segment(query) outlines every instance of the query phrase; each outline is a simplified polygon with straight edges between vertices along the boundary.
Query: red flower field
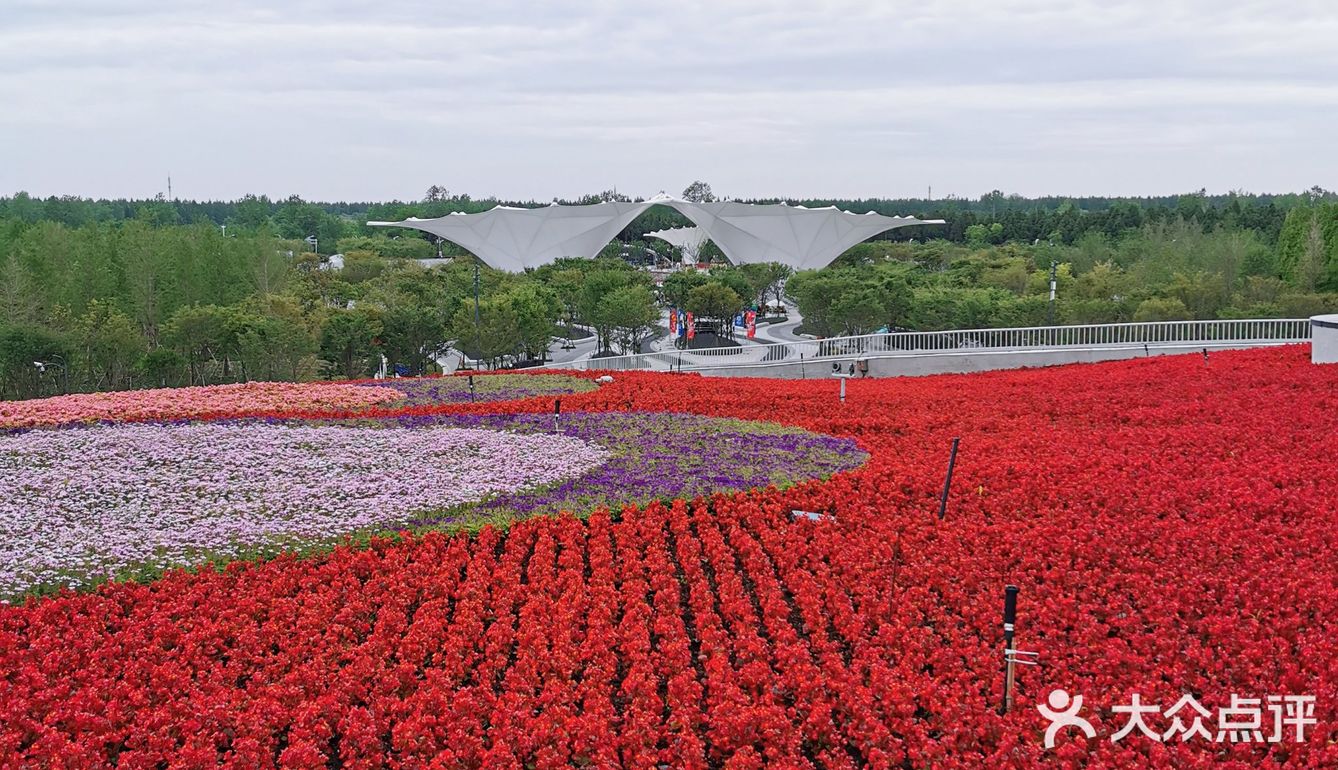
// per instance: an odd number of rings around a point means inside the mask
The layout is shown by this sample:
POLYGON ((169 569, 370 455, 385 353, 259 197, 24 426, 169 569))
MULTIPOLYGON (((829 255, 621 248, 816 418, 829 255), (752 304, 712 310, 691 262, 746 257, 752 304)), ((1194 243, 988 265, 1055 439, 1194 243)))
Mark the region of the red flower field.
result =
MULTIPOLYGON (((593 392, 562 396, 562 411, 648 410, 767 419, 856 440, 871 456, 866 466, 823 482, 563 519, 537 518, 469 537, 436 535, 195 574, 177 572, 147 585, 124 583, 0 609, 0 767, 612 768, 1097 767, 1338 767, 1338 366, 1312 366, 1304 347, 1167 358, 962 376, 852 381, 844 405, 832 380, 787 382, 628 373, 593 392), (1290 725, 1278 742, 1218 741, 1218 714, 1233 697, 1314 696, 1313 723, 1298 742, 1290 725), (1113 742, 1128 716, 1110 711, 1135 695, 1164 711, 1186 694, 1210 712, 1203 735, 1155 740, 1137 731, 1113 742), (1021 587, 1016 645, 1039 653, 1040 666, 1020 669, 1015 708, 1001 717, 1002 596, 1007 583, 1021 587), (1056 687, 1080 696, 1095 738, 1067 728, 1047 750, 1039 706, 1056 687), (951 441, 962 440, 947 516, 936 516, 951 441), (794 521, 792 509, 832 515, 794 521)), ((497 405, 411 407, 414 412, 497 411, 497 405)), ((551 399, 511 402, 512 411, 551 410, 551 399)), ((1146 721, 1157 734, 1174 724, 1155 712, 1146 721)), ((1272 732, 1273 714, 1264 708, 1262 738, 1272 732)))

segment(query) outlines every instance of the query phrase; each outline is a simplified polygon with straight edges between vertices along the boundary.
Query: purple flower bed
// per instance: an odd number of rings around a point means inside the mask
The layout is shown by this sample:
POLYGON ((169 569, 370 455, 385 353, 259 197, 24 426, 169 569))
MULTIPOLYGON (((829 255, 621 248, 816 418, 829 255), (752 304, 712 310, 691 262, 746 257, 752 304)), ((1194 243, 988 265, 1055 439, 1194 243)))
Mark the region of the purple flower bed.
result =
POLYGON ((392 407, 475 402, 502 402, 540 396, 556 396, 594 390, 597 386, 589 380, 560 374, 525 375, 507 374, 480 374, 474 376, 474 395, 472 400, 468 376, 425 377, 385 380, 364 384, 394 389, 404 394, 405 399, 386 405, 392 407))
MULTIPOLYGON (((607 461, 584 474, 541 489, 503 493, 471 508, 478 513, 505 520, 566 510, 583 516, 602 506, 616 510, 629 503, 644 504, 657 499, 686 498, 772 485, 780 487, 858 467, 868 458, 854 441, 772 424, 692 415, 641 412, 569 413, 561 416, 559 432, 608 450, 607 461)), ((510 414, 506 415, 456 415, 395 418, 389 422, 407 427, 446 424, 459 427, 499 429, 520 433, 553 433, 552 414, 510 414)), ((451 522, 456 517, 449 515, 423 517, 416 522, 424 526, 451 522)))

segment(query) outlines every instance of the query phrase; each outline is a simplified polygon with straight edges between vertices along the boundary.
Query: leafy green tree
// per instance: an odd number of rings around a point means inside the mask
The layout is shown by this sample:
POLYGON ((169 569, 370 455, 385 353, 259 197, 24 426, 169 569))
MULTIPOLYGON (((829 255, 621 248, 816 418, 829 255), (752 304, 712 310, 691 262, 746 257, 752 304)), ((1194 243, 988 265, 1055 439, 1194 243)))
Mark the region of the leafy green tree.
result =
POLYGON ((1191 274, 1177 273, 1166 290, 1168 298, 1178 300, 1188 313, 1182 318, 1199 320, 1216 318, 1219 310, 1227 304, 1230 294, 1225 288, 1223 275, 1197 271, 1191 274))
POLYGON ((0 391, 9 397, 22 399, 38 397, 53 391, 65 392, 68 388, 69 375, 68 368, 72 357, 69 345, 62 336, 39 326, 0 326, 0 391))
POLYGON ((874 332, 883 324, 888 314, 888 310, 882 301, 882 293, 877 286, 866 286, 855 291, 843 294, 832 304, 831 311, 832 320, 840 325, 842 335, 862 335, 874 332))
POLYGON ((74 324, 74 341, 77 351, 76 362, 93 390, 123 389, 130 386, 135 365, 145 353, 145 342, 132 320, 109 303, 94 299, 74 324))
POLYGON ((338 241, 343 233, 343 228, 337 217, 327 214, 320 206, 303 201, 299 196, 293 195, 284 201, 273 216, 273 221, 281 238, 301 240, 313 236, 317 237, 317 248, 321 253, 328 254, 335 253, 338 247, 338 241))
POLYGON ((165 200, 163 196, 160 194, 152 200, 143 202, 136 207, 135 214, 136 219, 150 226, 159 227, 180 224, 181 220, 179 212, 173 204, 165 200))
POLYGON ((240 308, 233 314, 232 325, 240 371, 245 380, 277 381, 299 381, 314 378, 320 369, 315 355, 317 348, 316 340, 299 315, 285 301, 265 307, 253 305, 240 308))
POLYGON ((739 269, 731 267, 715 267, 710 274, 710 280, 721 284, 731 289, 739 296, 746 306, 752 305, 756 301, 757 297, 752 285, 745 274, 739 269))
POLYGON ((385 259, 367 251, 349 251, 344 254, 343 268, 340 272, 340 278, 350 284, 359 284, 374 280, 384 274, 390 268, 385 259))
POLYGON ((270 223, 270 214, 271 204, 268 197, 248 194, 238 201, 235 206, 233 215, 229 218, 229 225, 254 230, 260 229, 270 223))
POLYGON ((562 308, 554 292, 536 283, 528 282, 516 286, 501 296, 514 320, 514 343, 519 354, 525 358, 544 360, 556 328, 556 323, 562 308))
POLYGON ((978 223, 970 225, 966 229, 966 240, 968 245, 979 248, 991 243, 990 236, 990 229, 988 225, 978 223))
POLYGON ((164 342, 185 359, 188 375, 187 382, 192 385, 203 385, 230 381, 231 367, 236 346, 235 329, 232 311, 227 308, 213 305, 180 308, 164 324, 164 342))
MULTIPOLYGON (((448 340, 446 328, 441 312, 435 307, 425 306, 401 298, 386 305, 382 311, 382 351, 393 370, 396 364, 403 364, 411 373, 427 373, 438 358, 448 350, 448 340)), ((470 356, 477 357, 475 350, 470 356)), ((473 342, 471 337, 464 342, 473 342)))
POLYGON ((884 269, 877 272, 877 301, 884 311, 883 325, 890 329, 903 328, 909 321, 911 310, 914 300, 914 292, 903 272, 884 269))
POLYGON ((713 193, 709 184, 700 180, 696 180, 687 186, 682 193, 682 198, 687 201, 699 203, 705 203, 714 202, 716 198, 713 193))
POLYGON ((1328 294, 1293 292, 1289 292, 1278 296, 1277 305, 1281 317, 1288 318, 1306 318, 1316 315, 1338 312, 1338 294, 1328 294))
POLYGON ((610 350, 612 346, 612 335, 617 325, 617 319, 609 315, 604 298, 621 288, 640 284, 644 286, 644 275, 625 268, 614 269, 600 268, 586 273, 584 283, 581 288, 577 309, 583 321, 593 328, 596 333, 599 350, 610 350))
POLYGON ((829 270, 819 271, 802 271, 795 274, 786 285, 785 291, 794 301, 804 321, 804 328, 811 333, 824 337, 838 335, 843 327, 841 320, 833 313, 833 307, 843 296, 859 291, 863 283, 855 274, 846 270, 829 270))
POLYGON ((1325 277, 1326 269, 1326 252, 1321 220, 1318 210, 1310 219, 1300 256, 1296 264, 1295 273, 1296 285, 1304 292, 1313 292, 1325 277))
POLYGON ((0 266, 0 320, 15 324, 38 324, 44 315, 44 301, 36 281, 29 270, 15 254, 11 253, 0 266))
POLYGON ((1005 306, 1013 299, 1013 295, 1000 289, 939 286, 917 288, 914 292, 914 298, 911 314, 911 324, 914 328, 924 330, 975 329, 993 327, 1005 306))
POLYGON ((167 388, 180 386, 186 383, 186 363, 184 358, 175 351, 168 348, 160 348, 146 352, 135 364, 135 373, 137 378, 151 387, 167 388))
POLYGON ((1132 319, 1136 322, 1187 320, 1190 316, 1190 311, 1183 301, 1176 298, 1154 297, 1143 300, 1138 306, 1132 319))
POLYGON ((379 313, 372 309, 359 307, 352 310, 341 310, 332 312, 322 328, 320 338, 320 355, 336 376, 345 379, 356 379, 371 376, 380 368, 380 338, 383 331, 379 313))
POLYGON ((660 314, 655 304, 653 294, 646 287, 638 285, 628 285, 615 290, 604 297, 599 310, 600 317, 613 327, 615 340, 620 351, 624 354, 638 353, 641 341, 652 331, 659 320, 660 314))
POLYGON ((789 266, 774 262, 754 263, 742 265, 738 269, 747 280, 751 291, 751 298, 763 306, 769 305, 772 298, 779 305, 782 300, 782 291, 785 281, 795 272, 789 266))
POLYGON ((1008 258, 986 270, 981 277, 980 283, 986 286, 992 286, 1004 289, 1018 295, 1026 293, 1030 284, 1031 274, 1024 259, 1018 258, 1008 258))
POLYGON ((710 278, 708 274, 694 270, 681 270, 672 273, 664 279, 661 289, 661 293, 665 303, 671 307, 682 308, 686 306, 689 296, 694 289, 710 282, 710 278))
POLYGON ((171 254, 163 248, 156 233, 140 223, 131 223, 122 227, 119 233, 119 251, 127 276, 127 297, 135 319, 151 347, 157 344, 160 324, 171 311, 167 293, 172 282, 173 264, 171 254))
POLYGON ((714 281, 692 289, 685 304, 686 310, 702 321, 713 322, 717 325, 718 333, 724 336, 733 336, 733 317, 744 308, 744 300, 731 288, 720 282, 714 281))
POLYGON ((1127 274, 1117 265, 1109 261, 1094 264, 1091 269, 1076 278, 1072 289, 1077 298, 1093 300, 1113 301, 1129 293, 1131 287, 1127 274))

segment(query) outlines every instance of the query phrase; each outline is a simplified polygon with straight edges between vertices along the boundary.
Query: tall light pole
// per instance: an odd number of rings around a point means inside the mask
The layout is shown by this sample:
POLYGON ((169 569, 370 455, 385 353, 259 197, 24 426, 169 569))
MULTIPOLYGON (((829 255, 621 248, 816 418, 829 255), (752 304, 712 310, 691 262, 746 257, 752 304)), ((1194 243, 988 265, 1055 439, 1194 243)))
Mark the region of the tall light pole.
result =
MULTIPOLYGON (((33 363, 39 374, 39 376, 46 373, 47 367, 53 366, 58 367, 61 371, 61 375, 60 386, 62 395, 68 393, 68 386, 69 374, 67 366, 63 357, 59 355, 51 355, 52 361, 34 361, 33 363)), ((40 383, 39 385, 39 395, 40 393, 40 383)))
POLYGON ((1055 312, 1057 280, 1057 272, 1058 262, 1055 260, 1051 260, 1049 276, 1050 284, 1048 315, 1048 325, 1054 326, 1055 321, 1055 312))
POLYGON ((479 260, 476 256, 474 263, 473 285, 474 291, 474 314, 476 353, 476 371, 480 368, 482 352, 481 345, 481 335, 479 301, 480 281, 480 267, 479 260))

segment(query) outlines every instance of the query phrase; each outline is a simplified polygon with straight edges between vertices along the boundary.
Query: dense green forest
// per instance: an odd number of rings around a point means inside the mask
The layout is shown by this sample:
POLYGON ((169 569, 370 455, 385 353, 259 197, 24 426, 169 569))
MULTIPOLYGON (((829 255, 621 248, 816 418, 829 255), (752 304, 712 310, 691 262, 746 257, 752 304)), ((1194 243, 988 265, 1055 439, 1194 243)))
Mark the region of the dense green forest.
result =
MULTIPOLYGON (((423 233, 368 228, 365 221, 486 210, 499 201, 470 199, 433 186, 420 202, 323 203, 249 196, 237 201, 37 199, 22 193, 0 200, 0 397, 23 398, 59 392, 271 379, 370 377, 384 357, 406 372, 431 371, 437 358, 453 350, 497 365, 541 358, 558 328, 588 328, 604 351, 631 352, 658 321, 660 304, 681 307, 728 333, 728 319, 745 306, 778 304, 782 292, 798 305, 810 333, 827 336, 896 328, 927 329, 1021 326, 1061 323, 1300 316, 1338 309, 1338 196, 1318 188, 1296 195, 1197 194, 1146 199, 1066 198, 1025 199, 996 192, 972 200, 787 201, 796 204, 946 219, 946 225, 899 230, 852 248, 827 270, 790 275, 778 266, 717 267, 708 273, 677 272, 657 288, 640 265, 678 261, 673 249, 645 232, 689 224, 670 208, 655 207, 632 223, 596 260, 565 260, 521 276, 481 269, 479 324, 474 324, 474 258, 448 242, 436 243, 423 233), (1052 263, 1058 275, 1059 301, 1049 308, 1048 281, 1052 263), (440 255, 457 258, 428 269, 415 261, 440 255), (324 255, 343 254, 343 270, 332 270, 324 255)), ((696 182, 685 194, 710 200, 710 187, 696 182)), ((608 191, 569 202, 586 203, 622 197, 608 191)))

